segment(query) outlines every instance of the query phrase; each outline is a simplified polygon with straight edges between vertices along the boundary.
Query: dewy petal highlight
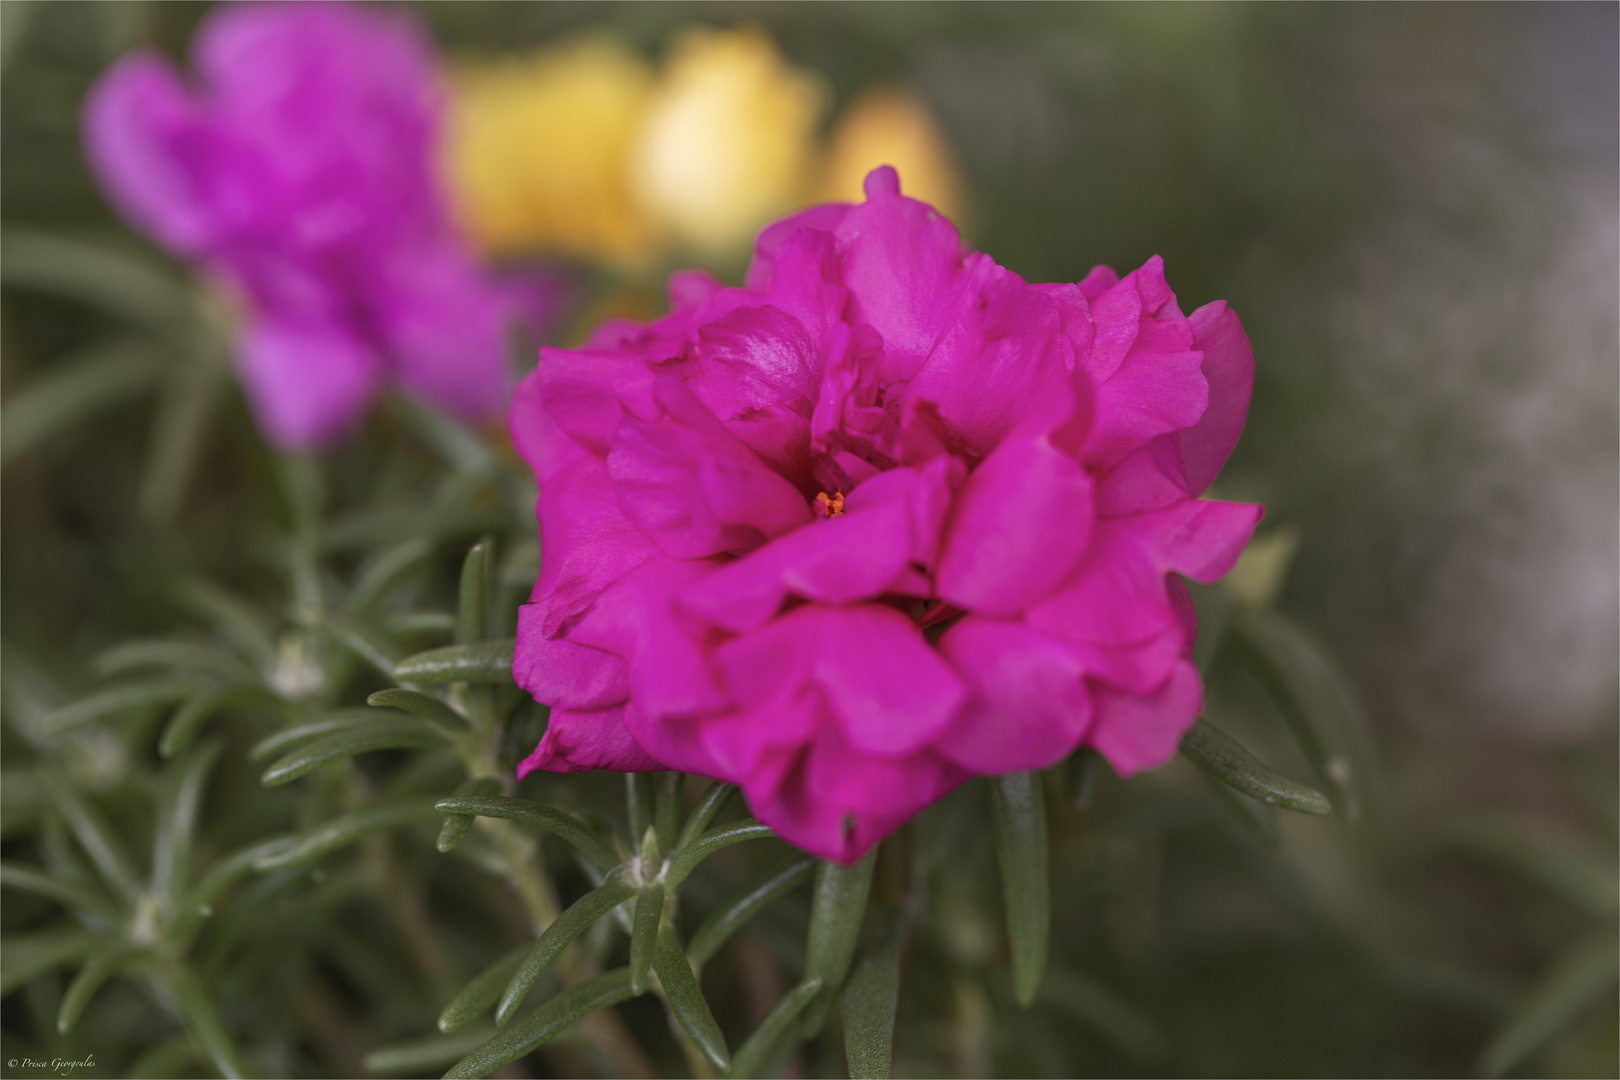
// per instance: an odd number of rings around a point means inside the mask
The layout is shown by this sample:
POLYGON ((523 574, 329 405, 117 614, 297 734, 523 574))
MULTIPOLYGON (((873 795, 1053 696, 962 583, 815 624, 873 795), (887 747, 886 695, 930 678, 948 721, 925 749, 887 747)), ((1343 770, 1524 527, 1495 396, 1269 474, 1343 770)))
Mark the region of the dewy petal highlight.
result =
POLYGON ((1189 659, 1195 631, 1181 575, 1210 582, 1228 569, 1259 519, 1259 507, 1198 499, 1233 447, 1247 410, 1254 361, 1235 315, 1218 303, 1183 317, 1157 258, 1122 278, 1101 266, 1077 284, 1033 285, 969 250, 935 209, 904 196, 891 168, 869 175, 864 203, 816 207, 764 229, 743 289, 688 274, 671 280, 672 314, 647 326, 612 323, 577 350, 546 349, 513 403, 512 436, 540 482, 541 573, 520 618, 514 675, 554 711, 551 730, 521 770, 684 768, 741 785, 755 813, 795 845, 848 862, 968 776, 1045 768, 1089 744, 1125 773, 1162 764, 1201 709, 1201 686, 1189 659))

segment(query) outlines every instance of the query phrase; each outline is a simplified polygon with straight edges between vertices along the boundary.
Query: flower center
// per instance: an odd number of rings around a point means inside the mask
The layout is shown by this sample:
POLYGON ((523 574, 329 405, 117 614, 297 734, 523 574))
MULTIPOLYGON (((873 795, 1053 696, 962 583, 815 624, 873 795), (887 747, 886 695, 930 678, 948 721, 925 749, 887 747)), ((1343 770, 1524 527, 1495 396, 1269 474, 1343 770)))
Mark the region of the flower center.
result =
POLYGON ((836 489, 830 497, 826 492, 819 492, 814 499, 813 509, 816 515, 822 518, 829 518, 842 516, 844 512, 844 495, 836 489))

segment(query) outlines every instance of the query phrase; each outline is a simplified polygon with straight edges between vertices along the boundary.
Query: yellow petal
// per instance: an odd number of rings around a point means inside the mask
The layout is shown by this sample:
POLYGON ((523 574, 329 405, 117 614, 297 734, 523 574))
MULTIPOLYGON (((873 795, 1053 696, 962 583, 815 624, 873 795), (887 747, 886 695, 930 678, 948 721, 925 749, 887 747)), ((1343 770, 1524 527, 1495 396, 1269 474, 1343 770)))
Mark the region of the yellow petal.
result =
POLYGON ((827 95, 818 77, 787 65, 763 30, 747 27, 721 31, 697 29, 683 33, 673 48, 633 159, 633 187, 642 205, 699 254, 722 255, 747 243, 760 226, 804 200, 814 162, 814 129, 827 95))
POLYGON ((926 105, 916 95, 900 89, 886 88, 866 91, 847 107, 833 131, 824 178, 822 198, 832 201, 861 201, 863 180, 870 170, 884 164, 895 166, 900 176, 902 193, 934 205, 945 216, 956 220, 965 208, 959 171, 949 146, 926 105))
POLYGON ((627 178, 632 147, 643 124, 653 89, 652 71, 643 60, 613 40, 592 37, 519 59, 456 71, 451 76, 451 104, 447 134, 446 165, 454 206, 474 242, 489 252, 543 251, 626 265, 644 263, 657 247, 656 229, 632 199, 627 178))

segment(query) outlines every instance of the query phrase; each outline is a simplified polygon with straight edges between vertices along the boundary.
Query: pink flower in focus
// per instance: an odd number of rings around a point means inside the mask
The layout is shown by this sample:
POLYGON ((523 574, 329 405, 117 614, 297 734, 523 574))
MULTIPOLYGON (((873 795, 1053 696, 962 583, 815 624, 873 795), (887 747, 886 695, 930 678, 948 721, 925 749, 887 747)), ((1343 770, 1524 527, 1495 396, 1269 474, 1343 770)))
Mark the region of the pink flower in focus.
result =
POLYGON ((1078 284, 1029 284, 981 254, 963 251, 953 226, 927 205, 902 196, 892 168, 868 176, 864 204, 818 206, 764 230, 743 289, 691 272, 671 279, 672 314, 647 326, 608 324, 579 350, 546 349, 513 401, 512 437, 539 479, 540 576, 519 621, 515 679, 552 710, 547 734, 518 771, 676 768, 740 784, 757 815, 795 845, 848 861, 968 776, 1047 768, 1087 744, 1127 774, 1165 762, 1201 708, 1201 685, 1189 658, 1195 627, 1182 576, 1212 582, 1231 566, 1260 516, 1260 507, 1199 499, 1235 445, 1247 413, 1254 359, 1237 317, 1218 301, 1184 317, 1155 258, 1123 279, 1101 266, 1078 284))
POLYGON ((413 393, 474 419, 498 415, 505 396, 504 332, 507 315, 524 300, 486 279, 454 230, 435 172, 439 93, 430 49, 414 24, 402 17, 335 3, 226 5, 214 11, 199 30, 192 51, 198 80, 189 87, 168 61, 147 50, 124 57, 92 88, 83 114, 86 153, 108 195, 128 219, 176 254, 200 262, 243 294, 252 308, 237 347, 240 373, 262 429, 279 446, 298 449, 328 442, 353 426, 382 382, 395 379, 413 393))

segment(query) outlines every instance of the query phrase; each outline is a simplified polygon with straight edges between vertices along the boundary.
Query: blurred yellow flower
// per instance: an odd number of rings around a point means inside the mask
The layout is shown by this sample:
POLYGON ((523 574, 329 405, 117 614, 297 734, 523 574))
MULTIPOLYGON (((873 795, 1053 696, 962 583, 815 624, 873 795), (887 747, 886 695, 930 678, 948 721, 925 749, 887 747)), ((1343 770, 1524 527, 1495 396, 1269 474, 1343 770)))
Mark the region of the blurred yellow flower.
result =
POLYGON ((863 179, 871 169, 884 164, 893 165, 900 174, 902 193, 929 203, 955 221, 965 208, 960 177, 951 151, 927 106, 915 94, 892 88, 866 91, 848 106, 832 133, 821 196, 828 200, 861 201, 863 179))
POLYGON ((652 98, 654 79, 648 64, 623 46, 607 39, 584 39, 527 58, 453 72, 446 149, 448 178, 457 213, 474 242, 488 252, 549 251, 630 266, 648 261, 658 246, 656 230, 634 202, 629 183, 631 155, 652 98))
POLYGON ((676 42, 635 151, 632 185, 643 207, 697 253, 719 256, 743 246, 760 226, 803 201, 815 156, 814 130, 827 95, 818 77, 786 65, 768 35, 756 28, 689 30, 676 42))

